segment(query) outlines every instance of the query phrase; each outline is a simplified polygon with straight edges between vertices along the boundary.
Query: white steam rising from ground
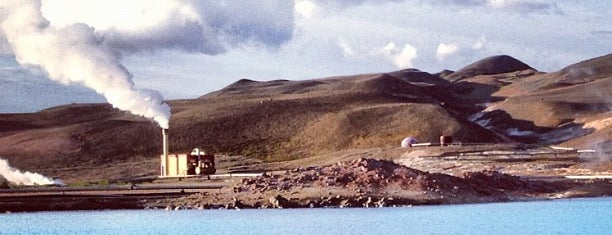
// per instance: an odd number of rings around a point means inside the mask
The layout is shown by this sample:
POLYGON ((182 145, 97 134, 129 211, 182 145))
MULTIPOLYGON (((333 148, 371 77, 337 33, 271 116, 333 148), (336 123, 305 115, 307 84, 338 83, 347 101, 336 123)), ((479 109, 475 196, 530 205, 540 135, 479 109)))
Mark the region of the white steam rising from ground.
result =
POLYGON ((134 53, 153 52, 163 49, 175 49, 212 55, 222 53, 229 47, 237 46, 241 43, 252 45, 260 44, 278 46, 291 38, 293 31, 293 1, 236 2, 173 0, 155 0, 151 1, 139 0, 124 1, 114 0, 96 1, 66 0, 13 0, 0 2, 0 46, 7 47, 21 65, 42 69, 51 79, 64 84, 79 84, 89 87, 105 97, 114 107, 154 120, 163 128, 168 128, 171 107, 164 103, 161 95, 155 91, 137 89, 132 81, 132 76, 120 62, 123 57, 134 53))
POLYGON ((52 179, 37 173, 25 172, 21 172, 21 171, 10 166, 5 159, 0 158, 0 174, 7 180, 15 184, 24 185, 48 185, 56 183, 52 179))

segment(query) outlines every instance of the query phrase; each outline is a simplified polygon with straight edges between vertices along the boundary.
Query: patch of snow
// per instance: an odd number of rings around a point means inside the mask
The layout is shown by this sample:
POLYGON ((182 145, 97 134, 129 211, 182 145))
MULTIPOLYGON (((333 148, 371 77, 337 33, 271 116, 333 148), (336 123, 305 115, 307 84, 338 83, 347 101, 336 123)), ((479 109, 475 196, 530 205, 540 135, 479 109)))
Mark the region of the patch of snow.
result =
POLYGON ((469 121, 474 122, 479 119, 483 117, 485 113, 483 112, 479 112, 475 113, 469 117, 468 118, 469 121))
POLYGON ((484 120, 480 120, 476 121, 476 125, 477 124, 488 129, 489 129, 488 125, 491 121, 491 119, 482 119, 484 120))
POLYGON ((510 128, 506 130, 506 133, 511 136, 530 136, 535 134, 535 132, 531 131, 522 131, 517 128, 510 128))
POLYGON ((488 108, 491 104, 491 102, 487 102, 483 103, 479 103, 475 105, 483 108, 488 108))
POLYGON ((490 112, 498 109, 495 107, 498 105, 494 104, 489 104, 483 112, 490 112))
POLYGON ((539 138, 544 141, 548 143, 560 143, 568 140, 586 135, 587 133, 584 129, 580 128, 580 125, 575 123, 571 123, 573 124, 568 125, 563 128, 557 129, 546 133, 541 135, 539 138))

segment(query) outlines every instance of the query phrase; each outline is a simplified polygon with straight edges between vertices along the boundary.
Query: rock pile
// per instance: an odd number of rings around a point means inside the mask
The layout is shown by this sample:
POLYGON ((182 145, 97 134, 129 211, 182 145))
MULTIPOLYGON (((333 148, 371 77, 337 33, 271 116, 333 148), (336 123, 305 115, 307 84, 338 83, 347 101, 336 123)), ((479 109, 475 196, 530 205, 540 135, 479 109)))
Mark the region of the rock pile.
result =
POLYGON ((530 182, 524 181, 518 177, 505 174, 494 171, 488 171, 468 173, 462 178, 442 174, 425 172, 414 169, 385 160, 366 159, 362 158, 354 161, 342 162, 327 166, 305 167, 296 168, 279 174, 266 174, 257 177, 245 178, 225 192, 208 195, 200 195, 192 196, 177 206, 199 208, 302 208, 325 207, 377 207, 404 206, 424 204, 438 204, 507 201, 511 193, 535 187, 530 182))
POLYGON ((462 184, 461 179, 446 175, 438 174, 431 174, 403 166, 386 160, 364 159, 363 158, 354 161, 344 162, 339 162, 331 166, 298 168, 285 172, 285 174, 269 175, 265 174, 259 177, 249 178, 243 179, 239 184, 234 186, 235 192, 262 192, 270 190, 286 191, 293 189, 313 186, 330 187, 338 187, 358 189, 369 191, 384 188, 391 185, 398 185, 405 189, 421 190, 429 188, 442 188, 448 186, 448 184, 462 184))
POLYGON ((470 186, 482 194, 489 194, 496 191, 515 191, 523 188, 527 185, 519 177, 501 173, 500 172, 487 170, 488 171, 474 172, 469 172, 464 174, 464 178, 470 186))
MULTIPOLYGON (((286 174, 267 175, 251 178, 246 178, 233 187, 234 193, 263 193, 273 191, 280 193, 298 191, 307 188, 321 188, 325 191, 335 191, 339 189, 345 192, 335 196, 324 196, 297 203, 291 206, 301 205, 305 207, 312 206, 342 206, 351 207, 355 206, 364 207, 417 203, 421 200, 428 200, 429 203, 437 201, 441 202, 452 199, 473 201, 485 196, 503 196, 503 191, 522 189, 525 184, 520 178, 493 171, 467 173, 464 179, 444 174, 433 174, 406 167, 387 160, 361 159, 345 162, 339 162, 333 165, 299 168, 284 172, 286 174)), ((269 201, 274 205, 280 201, 278 196, 269 201)))

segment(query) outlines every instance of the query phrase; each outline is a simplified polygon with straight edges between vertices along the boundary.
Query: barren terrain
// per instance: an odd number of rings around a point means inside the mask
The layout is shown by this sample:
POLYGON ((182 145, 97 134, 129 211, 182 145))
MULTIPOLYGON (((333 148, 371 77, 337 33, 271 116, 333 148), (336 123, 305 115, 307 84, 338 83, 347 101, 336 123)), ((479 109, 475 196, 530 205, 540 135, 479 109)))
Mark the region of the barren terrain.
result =
MULTIPOLYGON (((413 69, 381 73, 334 77, 300 81, 277 80, 262 82, 242 79, 221 90, 193 99, 168 101, 172 109, 169 132, 170 152, 187 153, 195 146, 216 154, 219 173, 243 171, 267 172, 273 177, 292 177, 336 164, 362 164, 357 159, 378 159, 389 160, 424 174, 443 173, 461 185, 467 174, 510 175, 532 179, 546 179, 577 175, 610 175, 612 148, 612 55, 606 55, 569 66, 557 72, 543 73, 509 56, 495 56, 478 61, 456 72, 449 71, 433 74, 413 69), (419 143, 433 143, 430 147, 397 148, 402 139, 408 136, 415 137, 419 143), (453 136, 452 146, 436 146, 441 135, 453 136)), ((115 109, 106 104, 73 104, 25 114, 0 114, 0 156, 17 168, 61 179, 69 185, 126 184, 153 184, 159 168, 158 158, 162 148, 160 129, 152 122, 115 109)), ((597 190, 586 190, 585 195, 609 195, 609 181, 597 182, 597 190)), ((305 187, 304 196, 310 191, 333 191, 336 186, 305 187)), ((538 191, 539 195, 570 192, 573 184, 554 192, 538 191)), ((223 182, 227 191, 238 182, 231 178, 223 182)), ((462 201, 471 202, 468 198, 481 196, 465 194, 462 201)), ((245 190, 258 190, 240 181, 245 190)), ((349 190, 362 187, 367 191, 367 184, 358 184, 349 190)), ((279 193, 283 198, 298 197, 279 193)), ((383 191, 400 190, 394 186, 383 191)))

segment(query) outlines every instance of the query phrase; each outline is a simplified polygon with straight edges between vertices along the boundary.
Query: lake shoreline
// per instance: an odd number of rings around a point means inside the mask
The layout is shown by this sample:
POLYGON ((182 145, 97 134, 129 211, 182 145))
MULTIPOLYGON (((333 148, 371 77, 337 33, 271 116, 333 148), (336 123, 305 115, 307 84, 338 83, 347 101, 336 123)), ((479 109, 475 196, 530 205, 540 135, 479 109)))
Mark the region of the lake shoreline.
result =
POLYGON ((257 210, 262 209, 292 209, 315 208, 368 208, 424 206, 437 205, 454 205, 500 203, 558 200, 562 199, 572 199, 591 198, 612 197, 610 194, 592 192, 577 194, 568 194, 563 197, 558 195, 546 197, 539 196, 529 197, 497 198, 485 198, 475 201, 450 201, 416 200, 409 198, 403 198, 355 197, 332 196, 320 198, 311 198, 303 200, 288 199, 284 201, 281 197, 272 197, 281 203, 274 206, 274 201, 269 203, 257 201, 250 205, 240 199, 227 202, 221 201, 214 203, 206 203, 199 206, 190 206, 185 204, 186 197, 193 197, 202 193, 177 192, 154 195, 99 195, 77 196, 72 195, 62 196, 55 195, 37 196, 19 196, 11 197, 4 195, 0 197, 0 213, 64 211, 89 211, 112 210, 182 210, 247 209, 257 210), (33 199, 37 202, 32 203, 33 199))

